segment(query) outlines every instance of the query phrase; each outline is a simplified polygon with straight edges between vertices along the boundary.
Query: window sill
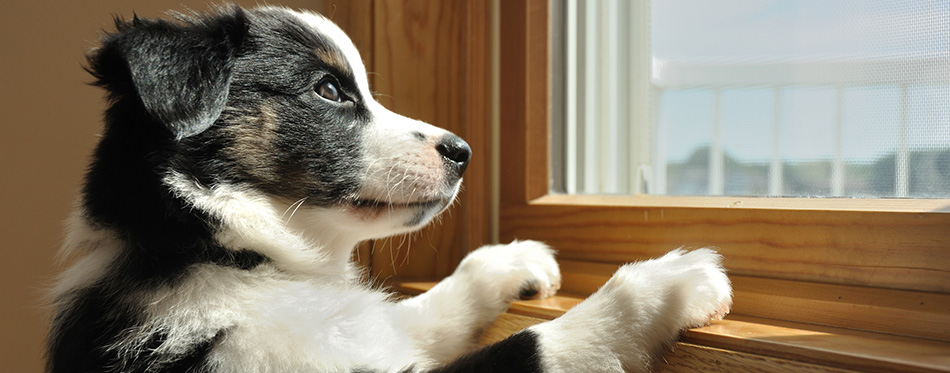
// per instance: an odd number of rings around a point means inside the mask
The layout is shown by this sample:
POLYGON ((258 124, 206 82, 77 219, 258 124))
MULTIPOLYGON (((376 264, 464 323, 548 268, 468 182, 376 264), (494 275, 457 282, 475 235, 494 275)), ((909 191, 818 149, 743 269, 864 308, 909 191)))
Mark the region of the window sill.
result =
MULTIPOLYGON (((697 370, 732 371, 893 371, 916 372, 950 372, 950 343, 946 342, 798 323, 733 314, 708 326, 687 331, 675 349, 665 356, 666 363, 656 368, 661 371, 693 371, 697 370)), ((563 294, 544 300, 520 301, 513 303, 506 314, 493 324, 482 338, 482 343, 492 343, 528 326, 558 317, 584 299, 580 296, 563 294)), ((435 282, 405 282, 397 285, 395 289, 408 294, 419 294, 433 287, 435 282)))

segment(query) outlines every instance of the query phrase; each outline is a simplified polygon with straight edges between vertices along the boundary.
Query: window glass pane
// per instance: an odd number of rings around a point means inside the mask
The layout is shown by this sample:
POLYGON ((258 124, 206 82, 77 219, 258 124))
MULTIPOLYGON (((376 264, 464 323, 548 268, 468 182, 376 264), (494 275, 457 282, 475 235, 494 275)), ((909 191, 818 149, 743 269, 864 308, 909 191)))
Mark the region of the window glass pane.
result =
POLYGON ((704 0, 566 0, 554 2, 554 127, 554 190, 571 193, 828 197, 950 198, 950 1, 704 0))

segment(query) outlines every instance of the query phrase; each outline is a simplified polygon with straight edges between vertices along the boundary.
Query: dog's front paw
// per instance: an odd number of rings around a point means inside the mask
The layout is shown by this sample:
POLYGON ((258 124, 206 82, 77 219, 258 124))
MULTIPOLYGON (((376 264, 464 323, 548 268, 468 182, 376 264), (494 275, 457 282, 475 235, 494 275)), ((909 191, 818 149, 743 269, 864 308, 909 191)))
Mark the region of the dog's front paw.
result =
POLYGON ((561 277, 558 265, 554 258, 554 251, 544 244, 536 241, 515 241, 506 245, 495 245, 482 247, 468 254, 459 266, 456 273, 478 286, 484 287, 485 292, 496 288, 503 300, 509 301, 517 299, 544 298, 554 295, 561 286, 561 277))
POLYGON ((676 250, 660 258, 625 265, 619 268, 603 287, 559 318, 528 328, 538 337, 545 366, 554 371, 591 371, 593 366, 598 371, 620 372, 624 371, 649 372, 653 363, 680 334, 683 329, 708 323, 711 319, 720 318, 728 312, 732 301, 731 285, 721 264, 722 257, 708 248, 690 251, 676 250))
POLYGON ((657 259, 626 265, 620 268, 611 280, 616 287, 638 289, 641 293, 645 290, 650 293, 656 293, 652 298, 669 308, 664 314, 675 319, 668 320, 674 327, 679 329, 707 325, 712 319, 722 319, 730 310, 732 303, 732 291, 731 284, 722 265, 722 256, 710 249, 703 248, 691 251, 675 250, 657 259), (659 301, 664 297, 671 297, 663 301, 659 301))
POLYGON ((684 289, 685 319, 686 327, 692 327, 708 325, 711 320, 720 320, 730 311, 732 304, 732 288, 729 280, 722 265, 722 256, 710 249, 698 249, 682 255, 676 259, 676 265, 681 265, 687 268, 684 272, 684 281, 681 285, 684 289))

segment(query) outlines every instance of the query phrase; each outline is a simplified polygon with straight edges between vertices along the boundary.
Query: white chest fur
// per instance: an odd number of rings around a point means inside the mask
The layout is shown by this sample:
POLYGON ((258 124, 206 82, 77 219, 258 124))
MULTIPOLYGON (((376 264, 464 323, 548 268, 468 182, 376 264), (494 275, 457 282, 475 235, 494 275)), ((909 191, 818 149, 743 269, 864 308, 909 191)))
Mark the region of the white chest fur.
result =
POLYGON ((161 348, 174 349, 184 347, 222 332, 209 357, 211 363, 220 371, 286 372, 304 370, 336 371, 355 366, 376 367, 407 367, 421 358, 415 344, 399 325, 386 294, 354 285, 328 284, 317 279, 295 279, 281 273, 266 265, 247 271, 208 265, 198 267, 178 286, 160 291, 154 294, 147 311, 150 321, 142 332, 164 332, 169 336, 161 348))

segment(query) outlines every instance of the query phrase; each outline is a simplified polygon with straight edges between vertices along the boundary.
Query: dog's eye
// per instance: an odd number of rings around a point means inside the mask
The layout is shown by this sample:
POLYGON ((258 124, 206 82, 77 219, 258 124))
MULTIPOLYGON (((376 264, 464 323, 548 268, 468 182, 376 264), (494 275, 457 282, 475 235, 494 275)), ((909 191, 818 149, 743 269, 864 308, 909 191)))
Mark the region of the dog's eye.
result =
POLYGON ((318 95, 327 100, 339 103, 343 102, 342 96, 335 82, 331 79, 323 79, 315 88, 315 90, 318 95))

